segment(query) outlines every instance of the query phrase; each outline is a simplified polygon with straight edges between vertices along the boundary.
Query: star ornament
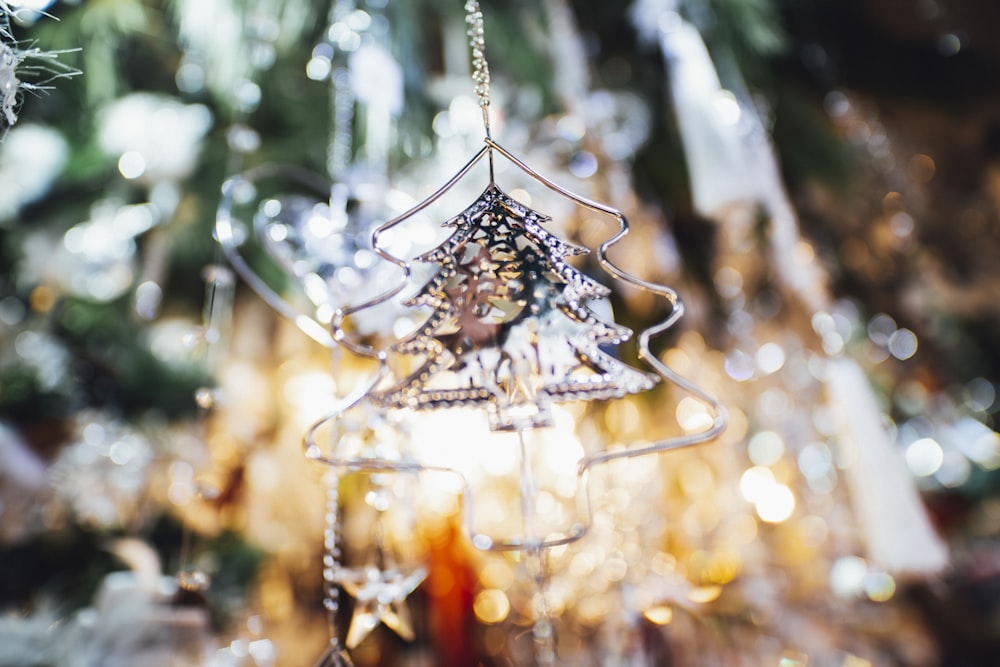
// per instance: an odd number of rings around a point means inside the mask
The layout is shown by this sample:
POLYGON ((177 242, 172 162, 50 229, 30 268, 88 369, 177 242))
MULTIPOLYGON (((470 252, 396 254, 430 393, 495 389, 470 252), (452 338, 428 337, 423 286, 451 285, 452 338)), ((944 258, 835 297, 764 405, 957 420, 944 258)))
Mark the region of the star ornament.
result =
POLYGON ((382 570, 375 566, 368 566, 341 569, 338 581, 345 591, 356 600, 352 618, 345 641, 346 648, 355 649, 380 623, 385 625, 406 641, 412 641, 415 636, 409 610, 405 603, 407 597, 423 582, 427 575, 425 568, 418 568, 409 574, 405 574, 394 568, 382 570))

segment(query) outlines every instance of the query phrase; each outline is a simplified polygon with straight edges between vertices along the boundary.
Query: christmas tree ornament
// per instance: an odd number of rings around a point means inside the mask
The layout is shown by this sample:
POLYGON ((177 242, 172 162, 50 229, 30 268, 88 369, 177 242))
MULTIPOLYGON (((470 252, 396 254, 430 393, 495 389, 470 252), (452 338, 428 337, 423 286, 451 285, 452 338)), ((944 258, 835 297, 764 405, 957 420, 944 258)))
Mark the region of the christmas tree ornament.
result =
POLYGON ((354 611, 347 633, 345 644, 348 649, 355 649, 380 623, 390 628, 404 641, 413 641, 415 637, 413 625, 405 600, 425 580, 426 572, 421 568, 405 574, 383 561, 376 565, 351 568, 342 568, 338 576, 338 583, 355 601, 354 611))
POLYGON ((584 489, 589 469, 615 460, 651 454, 703 442, 717 436, 725 426, 725 413, 713 397, 671 370, 650 352, 650 339, 673 325, 683 311, 675 291, 637 278, 609 260, 608 251, 628 234, 629 224, 620 211, 577 195, 541 175, 493 139, 490 122, 490 72, 485 56, 483 15, 476 0, 466 2, 475 91, 483 118, 485 145, 444 186, 408 211, 377 228, 371 236, 374 252, 398 267, 403 276, 394 287, 368 301, 338 310, 332 322, 334 340, 352 351, 379 361, 380 370, 365 396, 382 409, 423 411, 473 406, 485 409, 491 431, 516 433, 519 449, 521 535, 513 538, 471 534, 473 544, 482 549, 515 550, 525 553, 527 575, 537 586, 533 596, 535 656, 539 664, 554 664, 556 657, 554 630, 545 592, 545 550, 580 539, 593 518, 585 489, 581 495, 587 516, 567 534, 546 536, 538 531, 537 485, 524 433, 553 426, 552 402, 614 400, 651 389, 659 380, 669 380, 703 405, 704 420, 685 434, 632 449, 597 452, 578 461, 578 487, 584 489), (495 157, 502 157, 530 179, 586 211, 607 216, 618 224, 617 233, 598 247, 598 262, 609 275, 627 285, 664 297, 671 308, 666 320, 639 335, 639 355, 655 373, 639 371, 616 358, 610 350, 630 338, 631 330, 597 315, 592 303, 607 296, 610 290, 575 268, 567 259, 588 251, 554 235, 544 227, 550 219, 502 191, 496 180, 495 157), (349 322, 360 313, 394 299, 412 283, 413 263, 388 252, 385 238, 438 201, 484 160, 489 166, 489 183, 478 199, 444 224, 454 230, 445 242, 414 259, 433 266, 433 275, 402 305, 431 310, 422 325, 386 350, 378 350, 355 337, 349 322))
POLYGON ((324 607, 327 613, 330 629, 329 648, 317 664, 317 667, 354 667, 350 656, 341 644, 338 625, 338 614, 340 607, 340 593, 337 580, 337 573, 341 557, 339 495, 339 476, 332 472, 326 481, 327 491, 327 503, 325 517, 323 566, 324 592, 324 607))
POLYGON ((612 399, 650 389, 658 379, 630 368, 601 349, 601 345, 617 345, 628 339, 631 332, 621 326, 603 321, 586 306, 588 301, 608 296, 609 291, 570 265, 565 258, 587 251, 562 241, 543 229, 547 218, 513 200, 492 183, 474 204, 444 225, 456 230, 445 244, 417 259, 437 265, 437 271, 430 282, 404 304, 409 307, 429 306, 434 312, 415 334, 395 347, 394 353, 423 356, 423 360, 411 374, 373 396, 385 407, 423 409, 478 404, 486 405, 492 429, 516 431, 552 425, 550 401, 612 399))

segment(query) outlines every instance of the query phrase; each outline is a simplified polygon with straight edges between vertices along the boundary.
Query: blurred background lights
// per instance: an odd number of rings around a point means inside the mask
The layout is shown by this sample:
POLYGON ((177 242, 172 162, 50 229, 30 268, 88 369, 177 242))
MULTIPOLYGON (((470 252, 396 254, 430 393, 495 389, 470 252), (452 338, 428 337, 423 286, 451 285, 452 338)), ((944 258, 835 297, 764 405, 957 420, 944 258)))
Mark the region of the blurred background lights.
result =
POLYGON ((831 449, 824 443, 819 443, 815 442, 803 446, 798 455, 797 460, 798 466, 803 475, 808 479, 820 478, 828 474, 833 468, 833 454, 831 449))
POLYGON ((965 484, 969 480, 972 470, 971 462, 961 452, 949 449, 943 452, 942 462, 938 469, 934 475, 935 480, 943 486, 947 488, 956 488, 965 484))
POLYGON ((852 597, 862 594, 865 589, 865 584, 869 569, 868 564, 864 559, 854 556, 844 556, 835 561, 830 571, 830 586, 835 595, 842 597, 852 597))
POLYGON ((785 351, 781 346, 776 343, 764 343, 757 352, 757 368, 766 375, 781 370, 781 367, 785 365, 785 351))
POLYGON ((141 177, 146 172, 146 161, 142 154, 137 151, 126 151, 120 158, 118 162, 118 167, 119 171, 124 178, 131 180, 141 177))
POLYGON ((473 610, 477 618, 482 622, 488 625, 500 623, 507 618, 511 610, 510 602, 507 596, 501 589, 485 589, 477 594, 473 603, 473 610))
POLYGON ((674 613, 673 608, 667 605, 657 605, 647 609, 643 612, 643 616, 648 620, 656 625, 664 626, 669 624, 673 621, 674 613))
POLYGON ((778 667, 806 667, 809 661, 807 656, 798 652, 786 651, 780 658, 778 661, 778 667))
POLYGON ((966 385, 964 392, 966 405, 971 409, 975 411, 989 411, 995 406, 997 394, 995 384, 984 378, 980 377, 972 380, 966 385))
POLYGON ((943 451, 940 444, 934 439, 928 437, 918 439, 910 444, 905 451, 906 462, 913 474, 919 477, 925 477, 935 474, 940 468, 944 459, 943 451))
POLYGON ((717 290, 722 297, 731 299, 737 297, 743 291, 743 278, 739 271, 730 266, 723 266, 715 272, 714 281, 717 290))
POLYGON ((897 326, 895 320, 888 315, 881 313, 872 317, 867 324, 867 332, 870 340, 874 343, 881 346, 887 346, 890 338, 897 330, 897 326))
POLYGON ((761 431, 752 436, 748 444, 748 454, 750 459, 755 465, 762 466, 769 466, 774 464, 781 460, 785 450, 784 442, 778 433, 771 431, 761 431))
POLYGON ((966 427, 956 429, 961 437, 957 440, 959 448, 970 459, 986 470, 994 470, 1000 468, 1000 435, 979 422, 969 418, 962 418, 955 425, 966 427))
POLYGON ((595 155, 587 151, 579 151, 571 157, 568 167, 570 171, 575 177, 583 179, 591 177, 598 171, 599 165, 598 161, 595 155))
POLYGON ((956 55, 961 51, 963 46, 961 38, 956 33, 945 33, 938 38, 937 43, 937 49, 940 54, 944 56, 952 56, 956 55))
POLYGON ((678 404, 676 410, 678 422, 683 430, 690 433, 701 432, 711 427, 713 420, 706 407, 702 402, 690 397, 684 397, 678 404))
POLYGON ((888 348, 893 357, 900 360, 908 360, 916 354, 918 346, 918 342, 916 334, 910 330, 905 328, 901 328, 891 334, 888 340, 888 348))
POLYGON ((788 519, 794 511, 796 502, 794 494, 788 486, 781 484, 777 484, 767 488, 755 502, 755 509, 761 520, 770 523, 781 523, 788 519))
POLYGON ((771 342, 763 345, 759 348, 756 354, 757 367, 765 374, 771 374, 781 369, 785 362, 785 352, 783 348, 776 343, 771 342))
POLYGON ((699 586, 690 590, 687 595, 688 600, 696 604, 706 604, 715 601, 722 595, 723 587, 716 585, 710 585, 708 586, 699 586))
POLYGON ((755 503, 760 499, 764 497, 768 490, 774 487, 777 483, 772 471, 766 467, 756 466, 746 470, 741 476, 740 481, 740 491, 746 501, 755 503))
POLYGON ((725 370, 728 376, 736 381, 743 381, 750 380, 754 375, 755 367, 753 357, 740 350, 732 350, 726 355, 725 364, 725 370))
POLYGON ((864 580, 864 591, 870 600, 877 602, 885 602, 891 599, 894 595, 896 591, 896 582, 892 576, 884 572, 872 572, 867 574, 864 580))

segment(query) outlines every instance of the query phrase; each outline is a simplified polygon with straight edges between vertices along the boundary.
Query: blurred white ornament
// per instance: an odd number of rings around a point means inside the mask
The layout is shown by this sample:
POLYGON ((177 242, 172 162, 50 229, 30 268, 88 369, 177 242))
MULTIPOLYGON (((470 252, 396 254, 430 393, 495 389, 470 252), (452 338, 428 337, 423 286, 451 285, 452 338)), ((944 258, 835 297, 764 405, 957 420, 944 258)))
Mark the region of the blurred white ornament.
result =
MULTIPOLYGON (((675 10, 676 3, 665 0, 646 0, 633 10, 633 17, 646 16, 659 7, 663 12, 658 21, 659 45, 670 70, 670 88, 690 176, 692 198, 695 209, 709 218, 720 219, 734 205, 761 207, 769 214, 768 232, 774 269, 782 282, 814 313, 828 308, 830 300, 822 267, 815 260, 815 250, 801 238, 797 215, 785 190, 776 152, 756 106, 749 98, 742 81, 735 77, 725 89, 698 28, 680 17, 675 10)), ((649 34, 649 26, 636 24, 640 30, 649 34)))
POLYGON ((117 100, 102 111, 98 136, 99 144, 108 155, 118 157, 120 171, 125 178, 154 183, 169 180, 179 180, 189 175, 196 166, 201 141, 212 125, 212 117, 208 108, 199 104, 186 105, 169 96, 146 93, 135 93, 117 100))
POLYGON ((73 514, 80 523, 106 529, 127 527, 142 517, 148 499, 148 487, 151 465, 156 457, 153 447, 147 438, 129 426, 100 412, 83 410, 77 417, 73 440, 60 453, 51 467, 50 474, 56 495, 67 503, 73 514))
MULTIPOLYGON (((0 222, 14 217, 21 207, 45 194, 64 166, 68 155, 67 143, 61 134, 52 128, 34 124, 25 124, 12 129, 0 146, 0 182, 3 186, 0 190, 0 222)), ((2 85, 2 71, 0 71, 0 85, 2 85)))
POLYGON ((206 664, 212 646, 207 608, 179 605, 174 602, 177 585, 175 578, 158 576, 151 578, 144 572, 121 571, 109 574, 103 581, 92 607, 81 610, 70 627, 62 633, 62 650, 65 654, 59 664, 69 667, 130 667, 137 664, 152 667, 196 667, 206 664))
POLYGON ((351 77, 351 85, 358 100, 366 104, 386 109, 394 115, 399 115, 403 106, 403 74, 400 64, 382 47, 375 44, 369 44, 361 47, 350 55, 349 66, 351 77))
POLYGON ((60 261, 49 268, 50 277, 70 293, 86 298, 102 301, 110 301, 124 294, 133 284, 137 269, 137 249, 135 238, 150 229, 158 222, 159 214, 156 208, 149 204, 123 205, 117 201, 109 199, 97 202, 92 209, 91 219, 76 225, 65 233, 59 255, 60 261))
POLYGON ((685 157, 691 177, 692 198, 696 209, 702 214, 712 216, 722 207, 735 201, 760 200, 766 189, 760 163, 748 142, 748 127, 739 124, 739 115, 732 112, 735 97, 723 88, 710 55, 697 29, 687 22, 681 22, 672 30, 661 35, 661 48, 670 67, 671 93, 681 132, 685 157))
POLYGON ((829 361, 827 388, 831 401, 842 420, 846 473, 856 514, 861 527, 870 560, 891 574, 918 577, 940 574, 949 564, 949 554, 947 546, 934 531, 906 465, 891 441, 883 425, 876 398, 861 368, 847 357, 829 361))
POLYGON ((10 613, 0 618, 0 665, 51 665, 58 664, 58 646, 55 640, 58 633, 60 615, 56 609, 42 609, 26 615, 10 613))

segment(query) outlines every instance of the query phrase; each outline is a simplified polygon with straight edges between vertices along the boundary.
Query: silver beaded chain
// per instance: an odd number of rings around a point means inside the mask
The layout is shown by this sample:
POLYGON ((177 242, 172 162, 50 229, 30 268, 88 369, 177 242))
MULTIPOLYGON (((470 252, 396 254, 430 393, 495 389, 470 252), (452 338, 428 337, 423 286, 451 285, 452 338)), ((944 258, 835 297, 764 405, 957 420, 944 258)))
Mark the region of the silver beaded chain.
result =
POLYGON ((487 137, 490 137, 490 122, 488 109, 490 104, 490 76, 489 67, 485 55, 485 35, 483 15, 478 0, 467 0, 465 6, 469 40, 472 57, 472 77, 475 83, 475 91, 482 111, 484 125, 487 137))
POLYGON ((341 650, 338 631, 338 619, 340 590, 337 582, 339 573, 341 552, 339 541, 340 524, 339 509, 339 475, 335 472, 329 472, 326 476, 327 494, 325 519, 324 542, 323 573, 325 598, 324 605, 329 617, 331 654, 335 654, 341 650))
POLYGON ((468 33, 472 55, 473 72, 472 77, 476 84, 475 91, 481 107, 488 107, 490 103, 490 74, 488 64, 485 57, 485 36, 483 15, 478 0, 467 0, 465 7, 467 13, 466 20, 468 26, 468 33))

